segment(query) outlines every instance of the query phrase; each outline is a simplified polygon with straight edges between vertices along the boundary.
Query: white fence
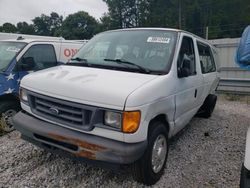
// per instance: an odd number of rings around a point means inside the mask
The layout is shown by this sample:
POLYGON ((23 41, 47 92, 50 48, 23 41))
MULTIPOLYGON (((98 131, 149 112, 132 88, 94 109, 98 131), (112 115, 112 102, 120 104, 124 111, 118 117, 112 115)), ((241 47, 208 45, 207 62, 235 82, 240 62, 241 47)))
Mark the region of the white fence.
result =
POLYGON ((216 46, 218 50, 218 53, 220 65, 220 74, 221 80, 217 91, 224 92, 240 94, 250 94, 250 71, 245 70, 240 68, 235 62, 235 58, 236 52, 240 39, 241 38, 237 38, 233 39, 224 39, 210 40, 210 42, 216 46))

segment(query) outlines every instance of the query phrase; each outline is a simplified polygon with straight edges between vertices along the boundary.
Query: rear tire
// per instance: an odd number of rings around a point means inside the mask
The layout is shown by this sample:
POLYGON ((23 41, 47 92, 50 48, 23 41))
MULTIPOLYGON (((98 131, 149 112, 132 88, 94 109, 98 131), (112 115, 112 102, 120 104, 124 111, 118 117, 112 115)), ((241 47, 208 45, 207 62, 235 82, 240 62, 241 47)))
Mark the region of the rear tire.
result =
POLYGON ((17 102, 13 101, 3 101, 5 102, 1 102, 0 107, 0 128, 5 132, 10 132, 14 130, 13 122, 12 119, 15 114, 20 110, 20 106, 17 102))
POLYGON ((216 105, 217 100, 217 96, 215 95, 209 94, 205 100, 203 104, 199 110, 197 114, 198 117, 207 118, 211 117, 212 114, 216 105))
POLYGON ((165 126, 162 122, 157 121, 152 123, 149 130, 148 141, 148 145, 146 150, 142 157, 132 165, 132 170, 135 180, 146 185, 152 185, 154 184, 160 179, 164 172, 166 161, 167 159, 169 146, 168 141, 168 132, 165 126))

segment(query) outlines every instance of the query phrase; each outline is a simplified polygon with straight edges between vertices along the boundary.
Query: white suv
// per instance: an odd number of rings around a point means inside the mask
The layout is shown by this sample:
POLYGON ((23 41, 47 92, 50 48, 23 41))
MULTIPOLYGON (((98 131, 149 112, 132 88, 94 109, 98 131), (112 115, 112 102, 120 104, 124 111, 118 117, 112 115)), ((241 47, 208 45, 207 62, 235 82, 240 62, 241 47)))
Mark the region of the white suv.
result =
POLYGON ((194 115, 198 114, 206 118, 210 117, 216 103, 217 98, 214 94, 219 81, 215 57, 215 49, 205 40, 185 31, 171 29, 151 28, 140 28, 109 31, 97 35, 82 48, 68 64, 31 74, 25 77, 21 83, 20 97, 23 111, 17 114, 14 119, 14 127, 21 132, 23 138, 37 145, 55 151, 63 151, 76 157, 117 164, 132 164, 134 173, 137 180, 147 185, 151 185, 158 181, 163 173, 168 153, 169 139, 186 126, 194 115))

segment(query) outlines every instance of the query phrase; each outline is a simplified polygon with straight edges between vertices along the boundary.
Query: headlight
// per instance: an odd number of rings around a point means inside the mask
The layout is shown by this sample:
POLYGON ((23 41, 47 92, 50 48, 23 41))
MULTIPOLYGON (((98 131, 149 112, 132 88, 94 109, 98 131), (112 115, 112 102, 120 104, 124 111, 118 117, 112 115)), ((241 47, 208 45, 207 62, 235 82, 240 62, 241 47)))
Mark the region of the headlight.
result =
POLYGON ((105 125, 112 126, 110 127, 116 128, 121 130, 121 114, 116 112, 108 111, 106 111, 104 117, 104 121, 105 125))
POLYGON ((20 89, 20 97, 21 101, 26 102, 28 102, 28 98, 27 91, 25 89, 21 88, 20 89))

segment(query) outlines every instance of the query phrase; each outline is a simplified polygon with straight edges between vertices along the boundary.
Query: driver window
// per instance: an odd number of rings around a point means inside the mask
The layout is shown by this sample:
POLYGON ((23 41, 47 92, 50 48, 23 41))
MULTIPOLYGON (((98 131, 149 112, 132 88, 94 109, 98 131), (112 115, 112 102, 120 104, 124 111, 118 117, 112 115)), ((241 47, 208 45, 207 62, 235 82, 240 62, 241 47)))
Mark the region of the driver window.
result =
POLYGON ((44 44, 40 44, 38 45, 34 45, 28 49, 26 53, 24 54, 23 58, 33 58, 34 63, 34 67, 33 70, 36 71, 52 67, 57 65, 57 62, 55 53, 54 48, 52 45, 44 44))
POLYGON ((188 68, 190 72, 190 75, 195 75, 196 73, 195 59, 194 46, 193 39, 189 37, 184 36, 182 40, 182 42, 179 54, 178 61, 178 70, 185 67, 186 68, 188 68), (187 67, 185 66, 187 66, 184 62, 185 60, 189 60, 190 61, 190 65, 187 67))

